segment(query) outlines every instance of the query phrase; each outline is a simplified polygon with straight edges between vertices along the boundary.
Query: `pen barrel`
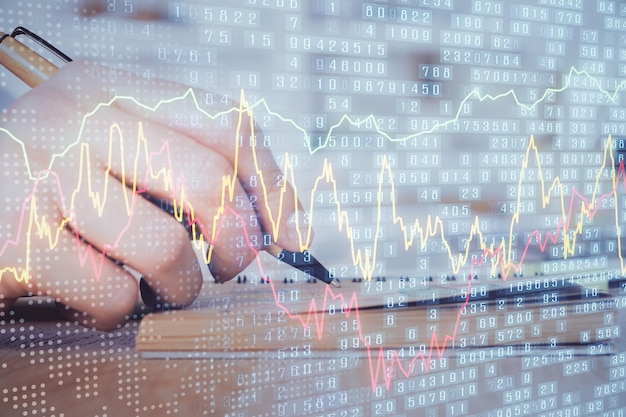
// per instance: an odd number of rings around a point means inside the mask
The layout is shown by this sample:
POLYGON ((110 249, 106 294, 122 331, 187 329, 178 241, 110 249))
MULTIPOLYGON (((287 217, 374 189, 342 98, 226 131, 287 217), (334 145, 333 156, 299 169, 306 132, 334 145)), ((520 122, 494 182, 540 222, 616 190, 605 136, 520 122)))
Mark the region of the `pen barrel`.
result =
POLYGON ((276 244, 272 244, 265 247, 264 250, 274 257, 278 259, 281 257, 281 253, 283 250, 281 247, 276 244))
MULTIPOLYGON (((54 74, 59 68, 22 43, 10 36, 5 36, 0 45, 0 63, 28 85, 33 88, 44 82, 54 74)), ((5 35, 0 31, 0 37, 5 35)))

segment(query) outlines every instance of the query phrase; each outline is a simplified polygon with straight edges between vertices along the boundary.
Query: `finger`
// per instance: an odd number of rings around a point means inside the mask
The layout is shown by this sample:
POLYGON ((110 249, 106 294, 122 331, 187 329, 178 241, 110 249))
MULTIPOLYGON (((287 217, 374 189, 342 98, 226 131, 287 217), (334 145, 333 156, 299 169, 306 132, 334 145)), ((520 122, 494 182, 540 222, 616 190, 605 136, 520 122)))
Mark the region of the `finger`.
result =
MULTIPOLYGON (((312 236, 311 232, 304 223, 303 209, 296 192, 290 183, 292 172, 283 173, 276 163, 269 147, 260 145, 261 132, 255 129, 254 122, 251 112, 246 111, 245 105, 239 106, 233 103, 232 107, 203 109, 195 99, 201 92, 189 97, 180 92, 177 100, 146 112, 144 108, 133 107, 126 102, 119 102, 126 112, 162 125, 168 125, 173 130, 218 153, 233 166, 232 176, 237 178, 244 191, 250 196, 264 232, 270 233, 276 242, 287 249, 298 251, 307 246, 312 236), (196 115, 197 119, 179 121, 175 123, 168 122, 174 109, 182 114, 196 115)), ((231 192, 229 196, 231 202, 233 197, 231 192)))
POLYGON ((31 246, 28 279, 18 283, 22 290, 20 296, 48 296, 53 298, 56 302, 66 306, 71 318, 83 325, 103 330, 111 330, 126 320, 136 305, 138 289, 136 280, 112 261, 65 229, 51 249, 43 240, 35 241, 31 246))
MULTIPOLYGON (((74 67, 55 76, 55 83, 45 83, 46 88, 52 88, 54 96, 64 96, 73 101, 76 93, 69 86, 76 86, 76 76, 89 80, 81 92, 84 97, 83 113, 111 100, 110 92, 113 87, 119 98, 113 102, 113 106, 146 121, 154 122, 172 129, 219 153, 231 163, 245 191, 254 197, 263 230, 274 235, 278 244, 290 250, 300 250, 310 242, 312 236, 311 231, 304 223, 302 206, 290 182, 277 165, 269 148, 260 146, 256 143, 262 134, 254 129, 254 121, 243 102, 240 106, 231 100, 222 100, 216 95, 170 82, 160 81, 154 91, 159 93, 147 98, 143 82, 138 88, 134 74, 123 74, 119 71, 84 62, 74 63, 74 67), (111 71, 115 72, 115 83, 107 89, 111 71)), ((99 107, 99 112, 108 107, 99 107)))
POLYGON ((312 238, 312 230, 305 225, 304 218, 304 211, 296 190, 292 185, 293 181, 293 169, 283 172, 277 164, 269 148, 260 145, 262 134, 255 126, 252 112, 246 111, 243 104, 236 116, 237 136, 244 138, 237 152, 233 154, 233 158, 239 165, 238 175, 246 191, 257 199, 257 211, 261 218, 263 230, 271 234, 274 240, 279 246, 292 251, 299 251, 305 249, 309 244, 312 238))
POLYGON ((196 257, 189 242, 189 238, 180 223, 190 218, 196 240, 201 235, 210 245, 211 272, 217 280, 230 280, 256 257, 255 242, 260 242, 260 229, 253 209, 247 196, 233 174, 233 167, 220 155, 209 148, 200 145, 175 131, 153 123, 138 124, 134 117, 111 109, 98 117, 98 123, 104 127, 104 132, 96 132, 89 123, 84 127, 91 131, 90 153, 94 159, 89 187, 83 186, 79 195, 73 193, 79 224, 71 223, 92 243, 103 249, 115 244, 115 251, 107 250, 114 257, 142 272, 151 286, 158 291, 170 291, 169 297, 162 293, 165 301, 173 305, 187 302, 194 298, 199 286, 194 277, 201 277, 196 257), (169 242, 172 253, 164 253, 165 247, 155 251, 155 242, 169 242), (103 196, 100 200, 107 202, 100 215, 94 195, 103 196), (161 209, 134 194, 133 190, 143 196, 149 196, 161 209), (147 250, 133 249, 141 246, 141 242, 133 242, 133 236, 141 237, 147 250), (109 134, 108 125, 116 124, 115 134, 109 134), (120 181, 108 181, 109 175, 120 181), (170 211, 175 217, 167 215, 163 210, 170 211), (178 281, 182 288, 173 289, 178 281), (148 224, 152 225, 149 234, 146 230, 148 224), (169 264, 159 265, 160 260, 169 264), (124 239, 118 238, 124 232, 124 239))
POLYGON ((140 272, 159 296, 162 302, 174 307, 184 306, 196 298, 200 290, 202 279, 195 254, 186 231, 174 218, 121 184, 117 179, 109 176, 104 172, 96 170, 89 175, 89 187, 76 187, 72 180, 74 176, 72 171, 67 172, 64 188, 73 189, 71 201, 64 214, 68 221, 68 226, 76 235, 80 236, 100 252, 140 272))
MULTIPOLYGON (((264 232, 271 234, 275 242, 289 250, 299 251, 309 244, 313 233, 304 223, 303 208, 295 189, 291 186, 293 171, 283 173, 273 157, 270 147, 263 144, 263 135, 255 126, 253 114, 247 108, 245 102, 240 105, 229 101, 230 107, 214 107, 207 109, 198 105, 196 98, 202 92, 195 92, 193 96, 180 96, 175 102, 175 108, 185 113, 199 115, 193 127, 191 120, 180 124, 172 123, 171 128, 200 144, 222 155, 233 167, 233 175, 237 178, 244 191, 250 196, 264 232)), ((143 116, 164 124, 166 119, 173 110, 174 102, 159 107, 143 116)), ((134 112, 124 103, 126 111, 134 112)))
POLYGON ((60 213, 61 201, 59 191, 62 186, 54 172, 48 175, 39 177, 34 182, 15 181, 7 184, 7 208, 11 209, 2 220, 8 222, 7 232, 1 246, 2 280, 0 284, 0 293, 12 300, 18 297, 36 295, 51 296, 58 302, 68 306, 74 311, 81 312, 75 319, 88 326, 109 330, 125 320, 126 316, 134 308, 137 298, 137 282, 121 268, 101 253, 93 250, 78 236, 73 234, 67 229, 60 213), (19 191, 20 186, 26 190, 19 191))

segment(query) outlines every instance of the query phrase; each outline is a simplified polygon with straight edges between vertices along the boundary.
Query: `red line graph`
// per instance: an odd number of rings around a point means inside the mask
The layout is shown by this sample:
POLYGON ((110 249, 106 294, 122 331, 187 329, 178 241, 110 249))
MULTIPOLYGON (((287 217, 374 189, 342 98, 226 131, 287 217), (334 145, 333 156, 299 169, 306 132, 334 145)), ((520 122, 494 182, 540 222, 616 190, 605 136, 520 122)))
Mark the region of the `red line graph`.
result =
MULTIPOLYGON (((542 253, 549 244, 556 244, 563 238, 565 258, 581 232, 584 218, 593 219, 601 208, 601 202, 615 197, 615 227, 619 231, 618 192, 621 185, 626 192, 626 175, 623 160, 616 171, 610 147, 610 136, 605 145, 603 162, 596 177, 596 186, 604 169, 610 166, 612 183, 611 191, 587 197, 574 189, 568 201, 561 196, 562 217, 554 231, 543 234, 537 229, 530 233, 518 262, 513 262, 505 239, 498 247, 483 245, 479 227, 473 227, 467 242, 477 237, 483 251, 479 258, 469 258, 469 242, 465 253, 451 269, 458 271, 469 262, 471 276, 475 268, 495 259, 505 280, 522 267, 533 241, 537 241, 542 253), (581 218, 572 226, 577 215, 581 218), (574 230, 573 238, 567 233, 574 230)), ((176 174, 167 141, 158 150, 146 151, 147 143, 139 123, 137 139, 139 152, 147 152, 148 170, 142 173, 133 170, 132 182, 128 182, 126 172, 122 172, 121 182, 124 186, 128 221, 116 240, 99 249, 87 245, 86 250, 81 249, 81 236, 76 231, 75 238, 81 265, 90 267, 96 280, 100 279, 107 252, 116 248, 130 226, 136 202, 147 190, 137 186, 138 178, 163 180, 171 194, 175 218, 181 223, 184 217, 191 226, 193 237, 212 246, 218 244, 226 213, 242 219, 240 213, 223 204, 215 218, 211 231, 194 216, 194 208, 185 198, 185 177, 176 174), (164 155, 168 166, 158 171, 152 171, 152 160, 158 155, 164 155)), ((330 301, 338 300, 347 305, 346 317, 354 316, 359 324, 359 336, 366 347, 373 389, 382 380, 388 389, 395 371, 407 377, 412 373, 418 361, 422 361, 423 369, 428 369, 430 360, 435 356, 441 358, 450 344, 456 337, 462 309, 469 303, 469 294, 457 315, 457 320, 452 332, 441 337, 433 331, 428 352, 418 354, 409 361, 403 361, 395 349, 390 360, 386 359, 381 346, 375 361, 371 347, 363 335, 358 304, 358 296, 355 292, 347 299, 341 294, 335 294, 330 287, 326 287, 321 302, 313 298, 306 314, 294 314, 280 302, 273 282, 268 279, 277 308, 284 310, 289 317, 300 322, 302 326, 315 328, 318 338, 322 338, 325 322, 325 312, 330 301)), ((5 240, 0 248, 0 256, 4 255, 9 247, 16 247, 23 243, 20 239, 47 239, 50 249, 54 247, 63 229, 73 217, 74 198, 82 184, 82 170, 89 165, 88 144, 82 144, 79 181, 71 201, 65 200, 58 174, 52 169, 39 172, 30 192, 21 205, 21 213, 17 226, 17 238, 5 240), (55 184, 61 206, 65 217, 56 225, 45 217, 38 216, 37 196, 39 180, 50 177, 55 184)), ((343 226, 352 249, 352 263, 360 265, 365 278, 371 278, 371 265, 375 264, 376 251, 369 257, 354 249, 348 217, 339 202, 339 198, 335 198, 337 210, 342 221, 339 225, 340 231, 343 226)), ((412 223, 422 243, 439 235, 445 243, 443 220, 426 221, 427 227, 422 227, 417 219, 412 223)), ((414 244, 415 235, 409 232, 408 222, 395 213, 395 200, 392 200, 392 222, 403 230, 406 249, 414 244)), ((537 147, 531 137, 526 153, 525 163, 520 169, 520 187, 524 180, 524 172, 533 159, 541 173, 537 147)), ((234 172, 222 181, 222 201, 232 201, 233 184, 237 179, 236 165, 234 172)), ((336 184, 330 164, 324 164, 324 171, 317 178, 315 188, 310 191, 314 196, 318 183, 332 184, 336 193, 336 184)), ((542 191, 542 202, 544 206, 550 203, 552 191, 561 185, 558 177, 548 186, 539 174, 542 191)), ((16 266, 6 268, 0 272, 12 272, 16 280, 28 280, 30 256, 25 253, 26 265, 21 269, 16 266)), ((106 201, 107 184, 101 192, 90 191, 94 209, 101 211, 106 201)), ((255 125, 251 111, 243 99, 239 111, 238 134, 243 122, 243 114, 248 115, 250 124, 255 125)), ((385 159, 380 173, 389 177, 393 196, 394 186, 392 168, 385 159)), ((247 246, 258 255, 258 251, 252 244, 245 225, 242 221, 247 246)), ((511 234, 520 217, 519 210, 511 217, 511 234)), ((620 233, 617 233, 618 251, 623 274, 624 266, 621 251, 620 233)), ((377 203, 378 212, 376 227, 380 227, 382 214, 380 199, 377 203)), ((293 176, 294 170, 286 156, 286 172, 293 176)), ((263 266, 257 256, 258 266, 264 276, 263 266)), ((377 187, 380 194, 383 184, 382 180, 377 187)), ((281 217, 273 212, 272 219, 281 217)), ((467 287, 471 288, 472 280, 468 280, 467 287)), ((91 184, 87 173, 87 187, 91 184)), ((521 197, 518 193, 518 208, 521 197)), ((379 243, 375 239, 374 249, 379 243)), ((210 250, 206 262, 210 261, 210 250)), ((311 213, 315 210, 311 204, 311 213)))
MULTIPOLYGON (((330 286, 325 286, 323 298, 319 306, 315 298, 311 300, 308 313, 303 314, 293 313, 279 301, 278 293, 272 279, 268 280, 277 308, 283 310, 290 318, 299 322, 304 328, 309 327, 314 328, 319 340, 323 337, 326 312, 330 300, 337 300, 346 305, 345 312, 346 318, 355 317, 357 321, 359 337, 366 347, 368 364, 370 372, 372 388, 373 392, 381 379, 388 390, 393 379, 393 373, 396 369, 405 377, 409 377, 412 373, 417 362, 421 360, 423 369, 428 371, 433 354, 439 358, 443 357, 450 343, 456 339, 463 309, 470 303, 470 289, 474 280, 468 280, 465 300, 458 309, 456 322, 451 333, 444 336, 443 341, 439 342, 440 338, 436 331, 432 331, 430 344, 426 354, 419 352, 411 360, 403 362, 395 348, 389 361, 385 358, 383 346, 374 349, 379 351, 377 355, 372 354, 372 348, 363 334, 359 310, 357 293, 353 292, 348 300, 341 294, 335 294, 330 286)), ((601 205, 597 204, 592 207, 588 199, 576 191, 570 196, 568 216, 561 222, 554 233, 549 233, 539 245, 543 252, 549 242, 556 243, 559 238, 559 234, 568 228, 572 216, 575 200, 580 200, 583 208, 592 220, 601 205)), ((497 258, 504 264, 504 257, 500 255, 501 247, 493 251, 485 248, 480 259, 471 260, 470 277, 475 266, 481 266, 490 258, 497 258)), ((615 177, 614 187, 611 191, 600 196, 599 203, 617 193, 619 178, 624 178, 623 186, 626 191, 626 173, 623 160, 621 161, 615 177)), ((511 265, 507 270, 502 264, 502 269, 510 272, 511 268, 519 271, 534 238, 541 235, 537 229, 529 235, 518 266, 511 265)), ((263 272, 263 266, 258 262, 259 269, 263 272)), ((510 275, 503 276, 505 282, 510 275)))

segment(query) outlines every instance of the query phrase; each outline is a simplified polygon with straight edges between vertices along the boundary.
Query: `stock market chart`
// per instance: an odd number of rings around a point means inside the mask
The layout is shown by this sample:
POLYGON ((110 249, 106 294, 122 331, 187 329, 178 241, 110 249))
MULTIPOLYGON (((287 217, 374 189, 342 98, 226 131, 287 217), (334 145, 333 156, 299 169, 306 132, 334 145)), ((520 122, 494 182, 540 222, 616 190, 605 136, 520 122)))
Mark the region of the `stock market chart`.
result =
POLYGON ((15 416, 197 415, 252 416, 470 416, 623 417, 626 409, 626 343, 623 338, 626 285, 622 226, 626 217, 626 30, 626 3, 618 0, 393 0, 381 1, 313 0, 162 1, 158 0, 32 0, 0 5, 0 64, 2 211, 0 218, 0 414, 15 416))

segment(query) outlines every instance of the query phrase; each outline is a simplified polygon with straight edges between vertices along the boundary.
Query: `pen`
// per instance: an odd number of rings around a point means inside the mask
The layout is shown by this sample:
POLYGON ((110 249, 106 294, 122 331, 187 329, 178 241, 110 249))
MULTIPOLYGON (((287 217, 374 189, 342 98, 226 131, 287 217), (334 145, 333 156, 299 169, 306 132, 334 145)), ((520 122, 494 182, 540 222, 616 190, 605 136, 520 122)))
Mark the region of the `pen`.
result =
POLYGON ((340 286, 339 280, 331 276, 331 274, 316 258, 312 256, 308 250, 301 252, 293 252, 282 248, 274 244, 264 249, 279 260, 320 280, 329 285, 339 288, 340 286))
MULTIPOLYGON (((26 28, 18 27, 10 34, 0 33, 0 63, 28 85, 33 88, 45 81, 57 71, 58 67, 19 41, 15 37, 19 35, 24 35, 36 42, 65 62, 71 62, 70 58, 51 44, 26 28)), ((275 244, 267 246, 264 250, 279 260, 320 280, 329 285, 340 287, 339 280, 331 276, 330 272, 315 258, 308 251, 294 252, 284 249, 275 244)))
POLYGON ((69 57, 48 42, 34 33, 23 27, 17 27, 11 34, 7 34, 0 32, 0 63, 29 86, 33 88, 45 81, 57 71, 58 67, 45 58, 16 39, 17 35, 24 35, 40 45, 65 62, 72 61, 69 57))

